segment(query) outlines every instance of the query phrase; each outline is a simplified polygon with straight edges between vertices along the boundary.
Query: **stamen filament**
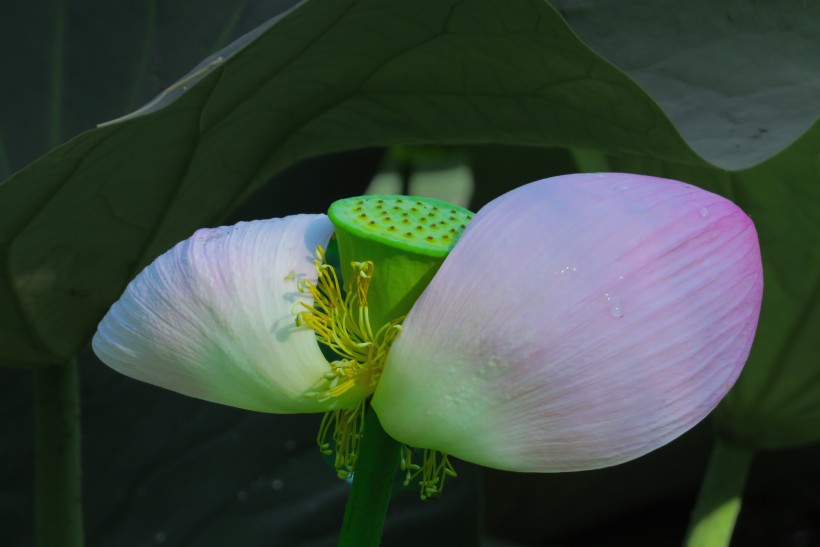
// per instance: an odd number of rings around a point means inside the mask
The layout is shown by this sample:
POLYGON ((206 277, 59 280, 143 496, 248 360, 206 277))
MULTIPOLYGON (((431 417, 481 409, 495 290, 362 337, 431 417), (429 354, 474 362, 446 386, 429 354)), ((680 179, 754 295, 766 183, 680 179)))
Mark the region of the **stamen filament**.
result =
POLYGON ((365 403, 363 399, 354 409, 340 409, 328 412, 324 416, 317 435, 317 442, 323 455, 332 455, 335 450, 334 466, 340 479, 347 479, 353 475, 359 447, 362 439, 362 432, 364 424, 365 408, 365 403), (328 438, 332 438, 333 446, 328 442, 328 438))
MULTIPOLYGON (((320 389, 306 395, 324 401, 341 397, 355 387, 362 389, 363 396, 354 407, 331 410, 324 415, 317 436, 317 443, 322 453, 329 456, 335 452, 334 465, 340 478, 345 479, 353 476, 363 431, 366 408, 365 398, 374 391, 382 372, 390 347, 401 330, 402 317, 389 322, 374 333, 370 322, 367 299, 374 268, 373 261, 351 262, 354 273, 344 296, 335 269, 327 264, 324 249, 318 246, 314 263, 318 276, 316 284, 305 281, 300 283, 299 290, 313 295, 314 304, 300 303, 302 311, 297 312, 297 324, 308 327, 316 333, 317 340, 335 352, 340 358, 329 363, 330 370, 322 376, 327 383, 320 389)), ((455 477, 456 473, 446 454, 430 449, 424 449, 421 465, 413 463, 413 450, 406 446, 402 449, 401 468, 405 473, 405 487, 419 476, 420 498, 424 500, 440 495, 448 477, 455 477)))
POLYGON ((447 454, 436 450, 424 449, 422 462, 421 466, 413 463, 413 449, 403 445, 401 459, 401 470, 405 472, 404 487, 421 474, 421 478, 418 482, 420 489, 420 496, 422 500, 438 497, 442 493, 447 477, 458 477, 452 465, 447 454))
POLYGON ((367 301, 368 292, 374 268, 372 261, 350 263, 355 273, 344 296, 334 267, 326 264, 325 250, 318 246, 314 263, 318 277, 316 284, 304 281, 299 284, 299 290, 313 295, 313 304, 300 303, 302 311, 297 312, 297 324, 312 329, 316 334, 317 340, 335 352, 340 358, 329 363, 330 370, 322 376, 327 383, 320 389, 305 395, 325 401, 341 397, 355 387, 362 390, 362 397, 355 407, 330 411, 324 417, 316 439, 323 454, 332 454, 330 439, 336 452, 334 463, 340 478, 348 478, 353 474, 364 422, 365 398, 374 391, 380 377, 389 348, 401 330, 402 317, 389 322, 374 333, 370 323, 367 301))

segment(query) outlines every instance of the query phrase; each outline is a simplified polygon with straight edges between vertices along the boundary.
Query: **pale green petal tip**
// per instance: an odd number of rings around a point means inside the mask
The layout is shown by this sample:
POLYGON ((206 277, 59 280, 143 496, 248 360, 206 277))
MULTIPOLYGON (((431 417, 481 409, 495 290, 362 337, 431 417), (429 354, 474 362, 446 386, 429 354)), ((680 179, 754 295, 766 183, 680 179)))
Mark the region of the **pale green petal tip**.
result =
POLYGON ((353 235, 366 239, 375 240, 412 253, 440 257, 446 256, 453 247, 466 226, 473 217, 473 213, 466 209, 432 198, 405 196, 371 195, 339 200, 333 203, 328 211, 328 216, 337 228, 345 229, 353 235))
POLYGON ((104 363, 130 377, 197 398, 249 410, 280 413, 319 412, 353 404, 354 393, 335 401, 321 401, 309 395, 327 383, 323 376, 331 369, 319 348, 313 331, 296 325, 296 313, 301 302, 310 303, 310 295, 299 292, 299 282, 317 279, 313 257, 317 246, 328 244, 334 228, 325 215, 299 215, 284 218, 240 223, 234 226, 200 230, 155 260, 135 278, 101 322, 91 346, 104 363))

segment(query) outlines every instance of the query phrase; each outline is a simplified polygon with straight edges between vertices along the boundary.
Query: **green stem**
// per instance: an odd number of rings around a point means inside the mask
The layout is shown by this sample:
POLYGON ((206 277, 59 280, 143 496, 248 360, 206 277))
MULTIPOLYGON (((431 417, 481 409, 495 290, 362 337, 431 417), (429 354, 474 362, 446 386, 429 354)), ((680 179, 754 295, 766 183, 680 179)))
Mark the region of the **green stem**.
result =
POLYGON ((35 371, 35 524, 36 546, 41 547, 82 547, 84 540, 82 520, 79 394, 76 360, 72 360, 69 364, 42 368, 35 371))
POLYGON ((395 478, 398 471, 400 459, 400 444, 385 433, 375 413, 368 410, 365 420, 364 434, 361 444, 355 472, 338 543, 338 547, 366 547, 379 545, 395 478))
POLYGON ((753 456, 753 450, 717 438, 712 452, 684 544, 685 547, 724 547, 729 545, 734 527, 741 505, 742 494, 753 456))
MULTIPOLYGON (((372 261, 373 267, 367 299, 369 322, 374 332, 390 322, 407 314, 443 262, 452 244, 473 214, 457 206, 429 198, 393 196, 364 196, 340 200, 331 205, 328 215, 335 227, 340 259, 342 277, 348 281, 358 274, 350 263, 372 261), (434 219, 440 214, 460 229, 453 228, 444 236, 437 239, 424 230, 421 219, 411 234, 416 234, 413 239, 395 236, 396 225, 401 225, 399 218, 417 218, 420 210, 425 211, 424 221, 435 227, 434 219), (360 219, 367 218, 367 211, 372 215, 369 223, 360 219)), ((352 489, 347 505, 338 545, 342 547, 366 547, 379 545, 395 478, 399 468, 401 445, 384 431, 374 411, 368 409, 355 464, 352 489)))

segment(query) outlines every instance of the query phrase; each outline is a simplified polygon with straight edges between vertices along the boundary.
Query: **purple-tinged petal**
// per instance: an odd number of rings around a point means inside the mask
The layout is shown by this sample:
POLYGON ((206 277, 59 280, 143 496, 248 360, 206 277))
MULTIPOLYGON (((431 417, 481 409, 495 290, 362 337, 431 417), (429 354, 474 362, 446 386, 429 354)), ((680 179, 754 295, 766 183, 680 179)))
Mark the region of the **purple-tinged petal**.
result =
POLYGON ((202 229, 155 260, 131 282, 120 300, 114 304, 101 323, 93 340, 93 349, 103 362, 125 375, 194 397, 246 409, 280 413, 320 411, 347 403, 339 400, 324 404, 304 395, 320 384, 330 368, 317 343, 314 331, 296 326, 294 310, 299 302, 312 302, 312 296, 298 292, 298 280, 317 281, 313 261, 316 245, 327 245, 334 228, 325 215, 300 215, 279 219, 263 220, 212 229, 202 229))
POLYGON ((388 434, 409 445, 437 449, 489 467, 521 471, 564 471, 598 468, 630 460, 673 440, 707 415, 733 385, 748 355, 756 327, 762 292, 762 275, 757 236, 751 220, 731 202, 692 186, 669 180, 626 174, 567 175, 532 183, 498 198, 480 211, 402 325, 404 329, 392 347, 372 403, 388 434))

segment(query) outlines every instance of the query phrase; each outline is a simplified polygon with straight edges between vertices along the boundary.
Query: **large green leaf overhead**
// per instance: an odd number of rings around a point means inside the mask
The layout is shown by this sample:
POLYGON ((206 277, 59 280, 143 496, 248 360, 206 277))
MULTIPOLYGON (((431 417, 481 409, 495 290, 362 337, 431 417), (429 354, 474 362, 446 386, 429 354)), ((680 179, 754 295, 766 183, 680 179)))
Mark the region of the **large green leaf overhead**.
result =
POLYGON ((657 106, 631 80, 582 44, 553 10, 540 0, 510 3, 502 0, 430 1, 398 4, 384 0, 319 0, 306 2, 232 57, 215 58, 196 85, 193 80, 175 88, 176 99, 157 111, 89 131, 55 150, 0 185, 0 241, 4 275, 0 283, 0 362, 33 364, 67 359, 85 344, 102 314, 144 264, 198 227, 214 223, 252 191, 285 166, 309 155, 375 144, 454 143, 499 142, 538 145, 572 144, 615 152, 648 154, 658 157, 698 161, 657 106))
POLYGON ((684 3, 656 1, 582 0, 551 0, 582 40, 633 78, 658 102, 693 149, 706 160, 727 169, 746 169, 779 152, 805 132, 820 115, 820 75, 817 62, 820 52, 817 28, 820 21, 820 3, 801 0, 781 0, 777 2, 747 2, 732 0, 690 0, 684 3))

